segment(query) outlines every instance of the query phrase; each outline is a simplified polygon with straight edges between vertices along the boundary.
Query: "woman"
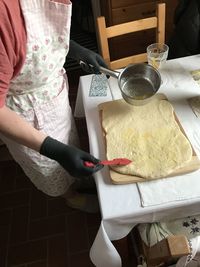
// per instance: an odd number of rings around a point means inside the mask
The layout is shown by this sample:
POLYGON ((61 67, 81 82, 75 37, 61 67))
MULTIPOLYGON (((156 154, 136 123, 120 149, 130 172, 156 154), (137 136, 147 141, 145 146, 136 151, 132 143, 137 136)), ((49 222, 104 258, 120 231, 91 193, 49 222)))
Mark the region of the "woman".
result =
POLYGON ((102 168, 98 159, 74 146, 78 144, 76 133, 68 98, 68 83, 63 66, 67 55, 78 60, 94 66, 94 70, 98 72, 98 65, 106 66, 102 58, 97 54, 69 40, 70 33, 71 13, 72 3, 68 0, 17 0, 13 1, 7 0, 0 0, 0 106, 0 128, 1 138, 7 146, 14 159, 20 164, 26 174, 38 189, 51 196, 64 196, 70 204, 70 199, 74 200, 74 192, 71 188, 75 181, 75 177, 88 177, 102 168), (96 164, 94 168, 85 167, 84 161, 90 161, 96 164))

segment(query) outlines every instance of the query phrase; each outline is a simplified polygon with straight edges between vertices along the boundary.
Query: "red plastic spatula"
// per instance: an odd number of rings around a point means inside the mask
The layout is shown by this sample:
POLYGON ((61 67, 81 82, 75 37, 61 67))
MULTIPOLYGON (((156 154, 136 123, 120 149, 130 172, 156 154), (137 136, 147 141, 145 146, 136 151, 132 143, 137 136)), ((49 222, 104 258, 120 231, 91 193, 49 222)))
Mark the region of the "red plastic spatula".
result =
MULTIPOLYGON (((119 165, 124 166, 130 164, 132 161, 126 158, 115 158, 117 159, 109 160, 104 160, 99 162, 98 164, 107 165, 119 165)), ((89 167, 93 167, 94 165, 94 163, 86 161, 85 163, 84 161, 85 166, 89 167)))

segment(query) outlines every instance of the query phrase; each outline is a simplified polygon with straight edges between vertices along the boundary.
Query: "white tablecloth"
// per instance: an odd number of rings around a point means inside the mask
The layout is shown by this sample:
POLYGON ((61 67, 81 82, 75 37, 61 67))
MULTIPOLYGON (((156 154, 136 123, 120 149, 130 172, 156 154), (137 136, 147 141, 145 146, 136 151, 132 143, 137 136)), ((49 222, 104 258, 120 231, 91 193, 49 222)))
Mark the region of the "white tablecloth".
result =
MULTIPOLYGON (((142 203, 140 193, 137 184, 121 185, 115 185, 111 184, 107 167, 95 174, 102 217, 102 221, 98 232, 90 251, 90 256, 95 266, 102 267, 121 267, 121 260, 119 255, 110 241, 120 239, 126 236, 136 224, 140 223, 157 221, 161 219, 182 217, 200 213, 200 197, 194 195, 192 189, 198 187, 200 188, 200 171, 196 171, 190 174, 196 182, 193 188, 191 185, 191 191, 187 198, 176 200, 168 201, 167 194, 167 190, 163 190, 163 198, 167 200, 162 202, 162 204, 158 203, 142 203)), ((194 131, 199 135, 198 128, 200 125, 200 119, 196 117, 187 103, 186 99, 200 95, 200 88, 198 84, 192 77, 190 71, 200 69, 200 55, 195 56, 187 57, 168 61, 161 72, 163 82, 159 92, 164 93, 173 105, 176 113, 186 132, 192 135, 194 131)), ((115 99, 122 98, 117 83, 117 79, 110 78, 106 96, 89 97, 90 87, 93 75, 80 76, 80 80, 75 112, 75 116, 86 116, 91 154, 101 159, 105 159, 105 151, 97 106, 101 103, 115 99)), ((190 136, 192 142, 198 155, 200 149, 197 142, 190 136)), ((176 183, 172 186, 176 188, 176 183)))

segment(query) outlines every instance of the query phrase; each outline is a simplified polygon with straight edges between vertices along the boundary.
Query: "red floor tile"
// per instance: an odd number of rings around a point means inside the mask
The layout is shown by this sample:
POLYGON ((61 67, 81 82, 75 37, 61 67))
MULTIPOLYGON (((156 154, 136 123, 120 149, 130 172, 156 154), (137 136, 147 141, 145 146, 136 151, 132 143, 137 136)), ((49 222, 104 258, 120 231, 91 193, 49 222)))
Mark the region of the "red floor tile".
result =
POLYGON ((72 254, 70 257, 70 266, 73 267, 77 266, 78 267, 78 266, 85 267, 94 267, 94 266, 89 257, 88 252, 83 252, 76 254, 72 254))
POLYGON ((8 256, 8 267, 9 267, 21 264, 29 263, 37 261, 46 260, 47 256, 47 241, 45 240, 38 240, 40 241, 35 241, 29 242, 19 245, 15 246, 11 246, 9 247, 8 256))
POLYGON ((6 209, 8 210, 0 211, 0 225, 10 225, 12 217, 11 218, 12 214, 12 210, 10 209, 6 209))
POLYGON ((4 245, 4 247, 0 249, 0 266, 6 266, 7 256, 7 249, 4 245))
POLYGON ((22 267, 48 267, 47 264, 47 262, 45 261, 40 261, 38 262, 32 263, 25 266, 19 266, 22 267))
POLYGON ((62 198, 53 198, 48 200, 48 210, 47 212, 48 216, 56 216, 62 214, 67 214, 73 212, 73 210, 67 206, 64 199, 62 198))
POLYGON ((60 234, 63 233, 65 233, 65 216, 61 215, 62 216, 50 217, 30 222, 29 235, 30 240, 42 238, 60 234))
POLYGON ((69 242, 69 249, 70 253, 74 253, 84 251, 82 250, 87 250, 88 252, 89 246, 88 248, 89 244, 87 231, 86 218, 86 214, 83 212, 77 212, 70 214, 67 219, 68 234, 69 242))
POLYGON ((0 228, 0 238, 1 236, 0 241, 0 250, 2 250, 6 248, 7 248, 9 239, 9 229, 10 229, 9 225, 1 225, 0 228))
POLYGON ((38 219, 43 218, 45 218, 47 215, 47 197, 43 193, 38 190, 31 190, 30 205, 30 220, 38 219))
POLYGON ((11 161, 7 162, 7 164, 3 163, 0 160, 0 162, 2 165, 1 169, 0 170, 0 177, 1 181, 0 194, 1 192, 3 193, 13 191, 15 187, 16 171, 16 165, 15 163, 11 161))
POLYGON ((69 255, 67 244, 66 236, 64 235, 59 236, 50 238, 49 237, 48 244, 48 263, 49 263, 48 267, 69 267, 68 259, 69 255))
POLYGON ((23 205, 24 206, 28 204, 26 203, 29 203, 30 192, 27 190, 23 190, 21 191, 15 192, 11 192, 0 195, 0 211, 5 209, 10 208, 21 206, 23 205))
POLYGON ((25 207, 21 207, 13 209, 12 220, 11 226, 9 243, 12 245, 14 244, 18 244, 23 242, 27 242, 28 240, 29 213, 29 207, 27 206, 23 206, 25 207))

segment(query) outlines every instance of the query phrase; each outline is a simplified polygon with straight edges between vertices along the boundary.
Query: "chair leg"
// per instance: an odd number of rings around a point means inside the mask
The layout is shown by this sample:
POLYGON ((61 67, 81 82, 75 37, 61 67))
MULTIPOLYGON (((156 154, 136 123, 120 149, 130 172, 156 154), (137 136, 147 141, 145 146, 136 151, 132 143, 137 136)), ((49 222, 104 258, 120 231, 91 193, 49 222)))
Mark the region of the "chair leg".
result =
POLYGON ((137 265, 141 265, 145 262, 145 258, 143 252, 142 246, 141 239, 139 235, 139 233, 136 227, 129 233, 128 237, 129 243, 130 254, 133 253, 135 260, 136 258, 137 265))

